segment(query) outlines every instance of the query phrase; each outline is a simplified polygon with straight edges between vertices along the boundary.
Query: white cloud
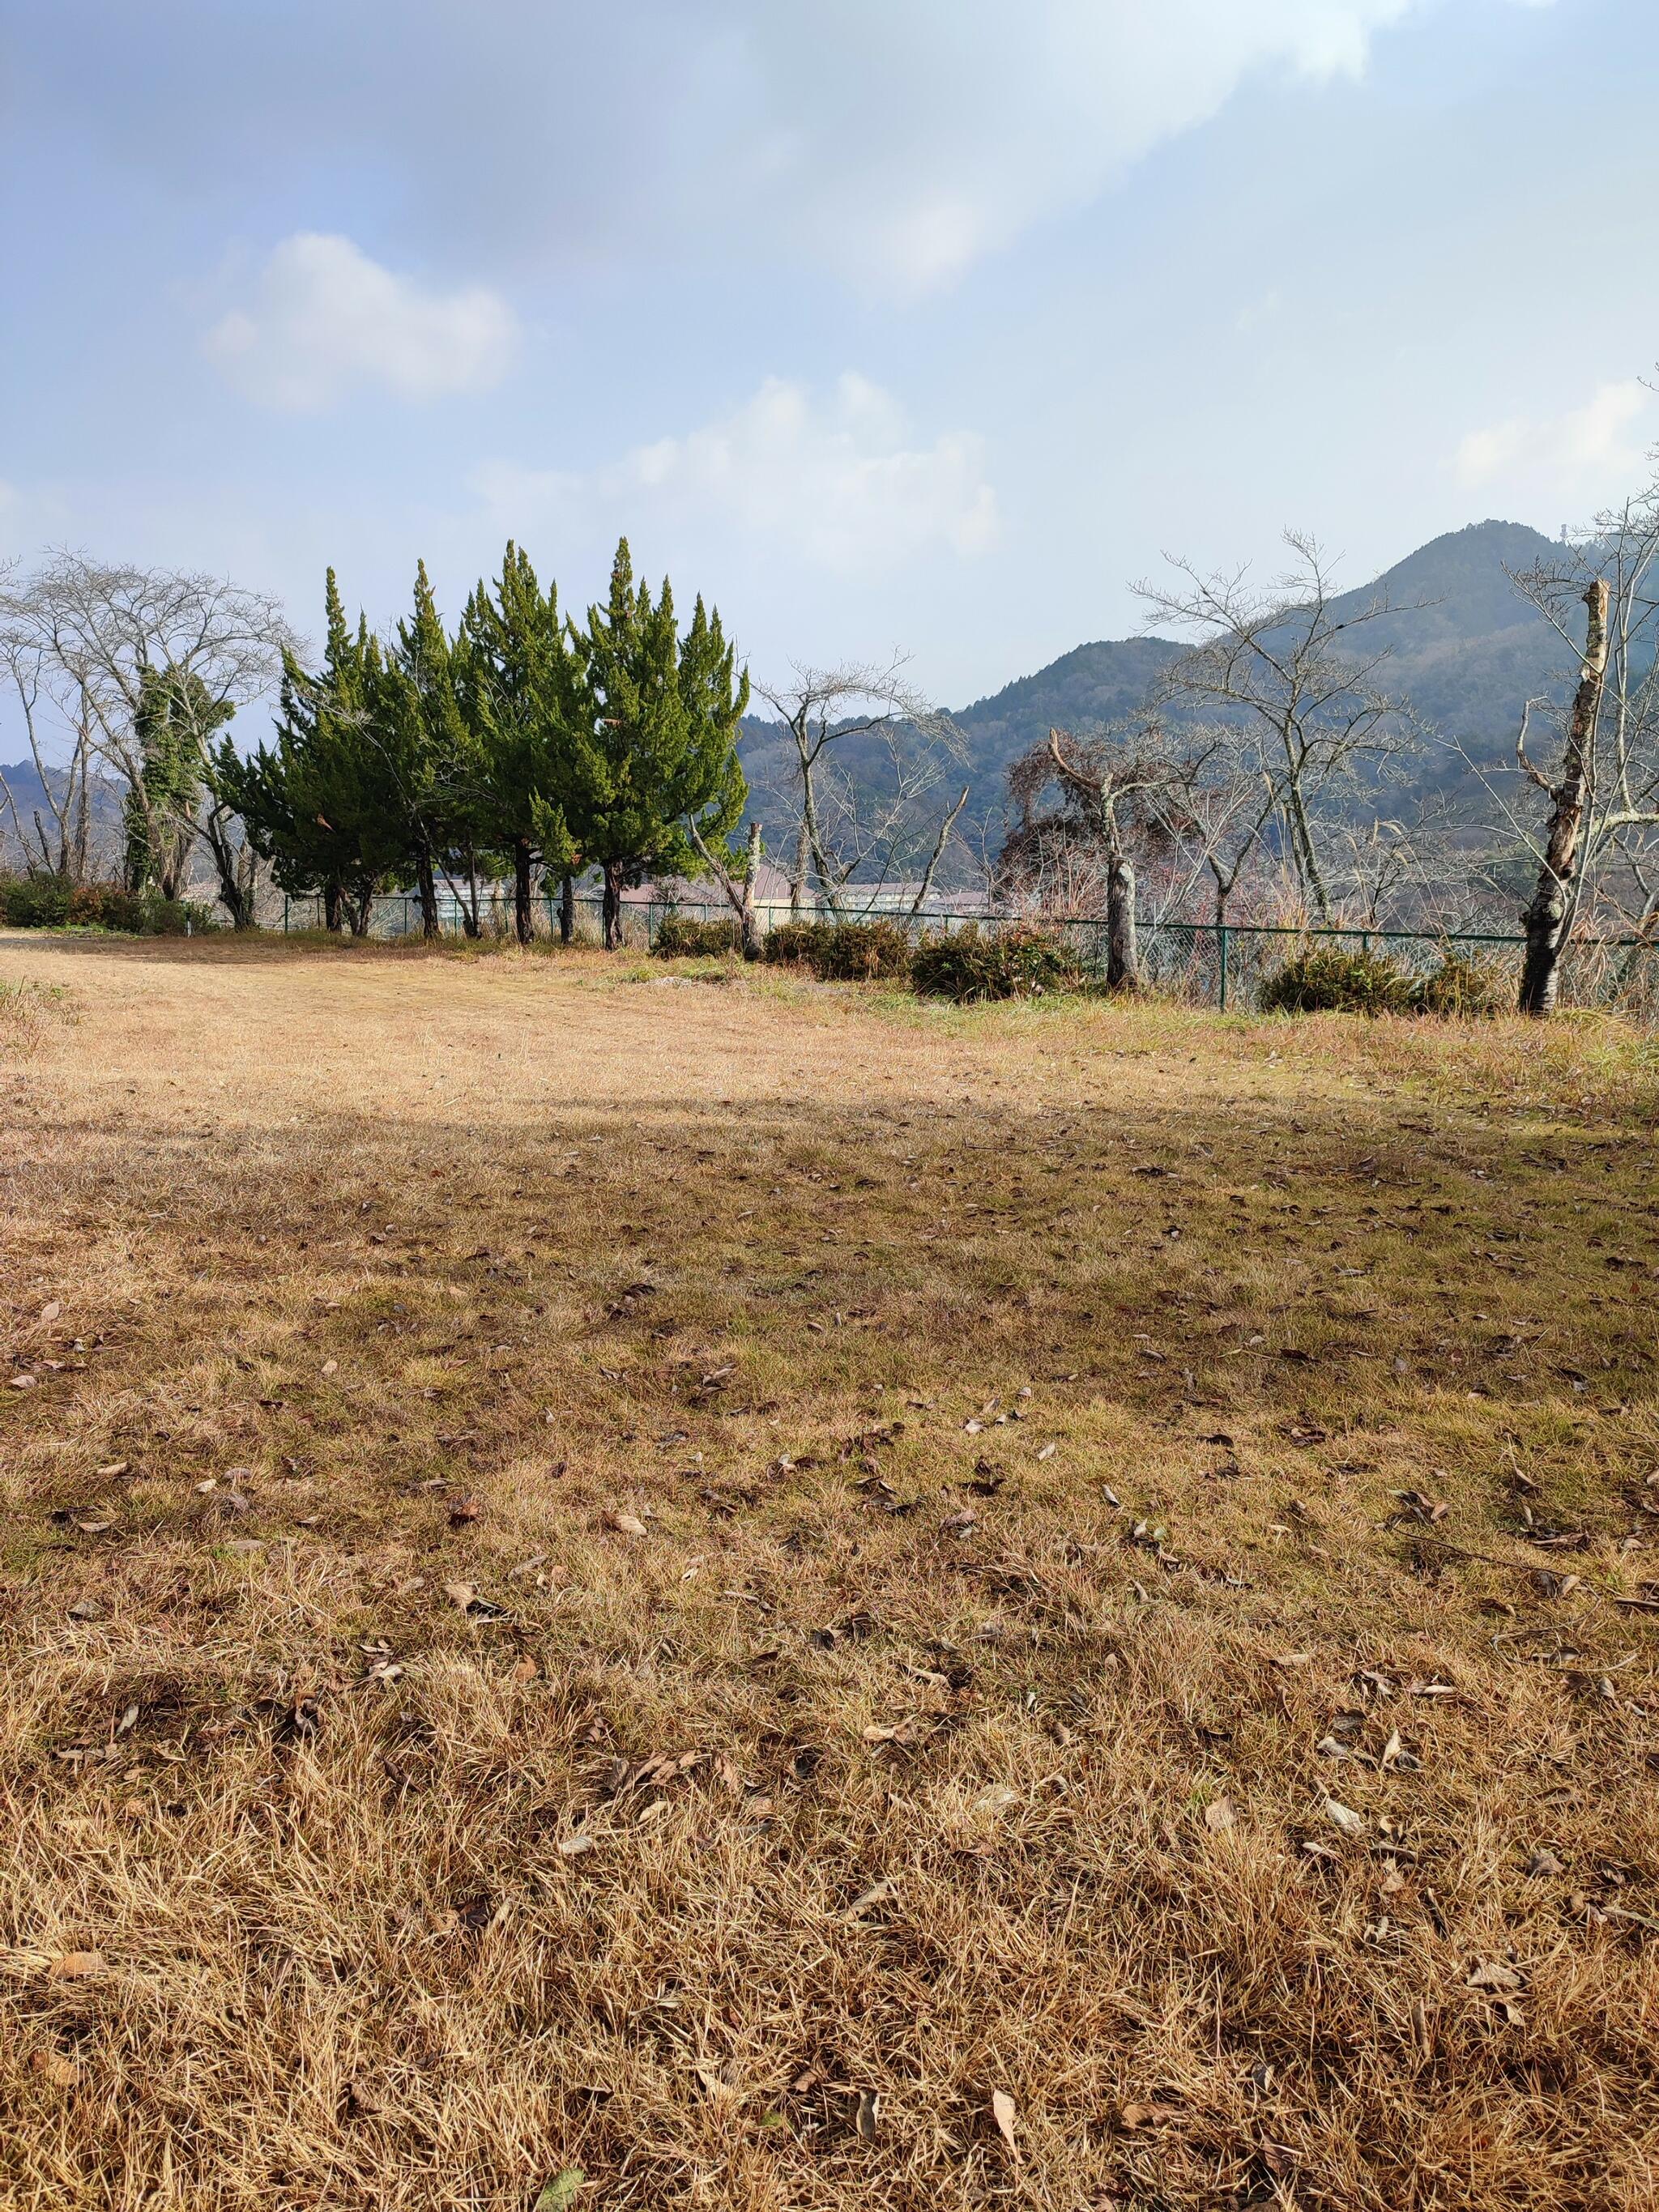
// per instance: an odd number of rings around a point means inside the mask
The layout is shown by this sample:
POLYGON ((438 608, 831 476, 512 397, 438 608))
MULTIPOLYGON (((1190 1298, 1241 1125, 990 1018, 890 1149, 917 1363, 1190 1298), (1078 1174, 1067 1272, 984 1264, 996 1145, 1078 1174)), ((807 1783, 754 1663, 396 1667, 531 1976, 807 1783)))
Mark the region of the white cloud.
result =
POLYGON ((507 372, 514 351, 518 330, 512 310, 497 294, 482 286, 438 293, 380 265, 343 235, 299 232, 276 246, 258 276, 250 302, 224 315, 204 338, 208 356, 236 387, 254 400, 287 411, 319 412, 356 391, 379 389, 416 402, 491 386, 507 372))
POLYGON ((1549 418, 1512 416, 1465 434, 1452 459, 1457 482, 1469 489, 1499 483, 1507 492, 1523 486, 1537 492, 1593 499, 1611 497, 1638 472, 1655 434, 1650 419, 1644 433, 1636 427, 1651 407, 1656 395, 1638 378, 1602 383, 1586 404, 1549 418))
POLYGON ((749 549, 837 573, 888 571, 919 556, 940 551, 967 558, 990 550, 998 532, 996 495, 985 476, 982 441, 967 431, 944 432, 926 447, 910 444, 901 410, 891 396, 862 376, 847 373, 823 398, 800 384, 772 377, 736 410, 702 428, 637 447, 614 464, 585 473, 531 470, 498 462, 477 472, 477 486, 502 529, 522 532, 533 522, 583 540, 646 526, 672 538, 720 530, 749 549))

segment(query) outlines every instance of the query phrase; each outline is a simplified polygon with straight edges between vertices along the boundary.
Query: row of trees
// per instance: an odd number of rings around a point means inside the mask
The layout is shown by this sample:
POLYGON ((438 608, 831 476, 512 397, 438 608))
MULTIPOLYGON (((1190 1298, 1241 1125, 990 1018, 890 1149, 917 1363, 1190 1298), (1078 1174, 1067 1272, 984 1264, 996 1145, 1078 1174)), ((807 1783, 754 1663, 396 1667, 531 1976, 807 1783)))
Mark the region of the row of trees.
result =
POLYGON ((542 588, 526 554, 509 543, 498 579, 474 588, 453 635, 441 621, 423 564, 417 573, 412 611, 384 643, 362 620, 351 630, 330 571, 323 665, 313 671, 285 653, 276 737, 243 757, 227 736, 213 753, 210 778, 284 891, 321 897, 330 926, 365 929, 375 891, 390 882, 414 884, 428 936, 439 933, 438 884, 447 884, 471 934, 480 930, 480 884, 510 872, 516 933, 529 942, 536 881, 561 881, 567 933, 574 877, 591 866, 601 874, 605 943, 620 942, 622 890, 651 875, 696 873, 716 866, 738 893, 746 860, 730 846, 748 798, 736 744, 750 690, 718 617, 699 598, 683 632, 667 580, 657 594, 635 579, 626 539, 618 546, 607 599, 579 626, 561 614, 556 586, 542 588))
MULTIPOLYGON (((1388 682, 1391 644, 1419 610, 1378 594, 1339 596, 1319 546, 1293 535, 1287 573, 1269 586, 1175 562, 1169 583, 1140 586, 1152 629, 1176 640, 1140 709, 1118 724, 1049 735, 1011 770, 1012 819, 967 834, 963 733, 909 684, 902 663, 809 669, 758 690, 769 715, 746 732, 757 811, 775 826, 791 910, 922 909, 936 884, 975 878, 1003 909, 1106 916, 1115 980, 1136 980, 1135 916, 1510 930, 1524 901, 1527 1006, 1548 1011, 1563 946, 1581 923, 1659 935, 1659 482, 1512 580, 1579 671, 1554 699, 1520 702, 1521 733, 1508 768, 1429 730, 1388 682), (1397 805, 1410 757, 1437 743, 1460 763, 1460 795, 1397 805)), ((33 756, 38 802, 26 808, 0 778, 0 799, 31 869, 85 879, 97 795, 118 790, 126 884, 176 897, 205 861, 232 921, 252 922, 260 879, 320 899, 330 926, 364 931, 380 890, 412 886, 432 933, 444 884, 471 932, 483 928, 484 888, 510 878, 517 933, 530 937, 536 885, 559 884, 567 935, 578 876, 599 874, 606 943, 619 941, 623 889, 647 877, 712 876, 752 940, 761 831, 733 842, 750 798, 738 750, 750 688, 718 617, 699 601, 682 629, 671 590, 636 583, 624 539, 605 602, 573 622, 515 544, 447 629, 422 566, 409 616, 384 636, 349 621, 331 572, 321 664, 305 655, 274 601, 215 578, 109 566, 61 554, 29 578, 0 577, 0 650, 33 756), (273 736, 246 752, 227 729, 240 707, 276 692, 273 736)))
POLYGON ((607 599, 579 625, 562 615, 556 586, 543 589, 526 554, 509 542, 499 578, 472 591, 453 635, 441 619, 423 563, 418 569, 411 611, 386 638, 347 620, 333 571, 327 574, 323 660, 313 667, 275 601, 210 577, 112 567, 62 553, 30 578, 0 577, 0 649, 33 759, 33 804, 26 806, 0 777, 0 803, 31 870, 86 880, 99 795, 120 791, 121 865, 127 889, 177 898, 202 860, 212 866, 219 901, 236 927, 252 925, 263 872, 284 892, 320 899, 330 927, 365 931, 379 891, 413 884, 428 936, 439 931, 439 883, 447 884, 471 933, 480 930, 483 885, 511 878, 517 933, 528 941, 537 879, 562 881, 567 934, 574 878, 591 867, 601 877, 606 943, 619 942, 622 890, 649 875, 714 872, 751 927, 753 856, 731 845, 748 798, 736 743, 750 689, 717 615, 699 599, 683 628, 666 580, 658 593, 635 580, 627 540, 618 544, 607 599), (276 690, 273 736, 244 752, 227 730, 240 707, 276 690))
POLYGON ((1312 539, 1291 533, 1287 574, 1263 590, 1243 573, 1208 576, 1177 561, 1172 583, 1139 586, 1153 626, 1188 643, 1162 671, 1142 708, 1116 724, 1084 732, 1054 731, 1012 768, 1012 823, 992 866, 1002 902, 1045 912, 1105 915, 1114 980, 1134 981, 1136 908, 1170 919, 1202 912, 1218 923, 1260 919, 1511 933, 1518 913, 1525 937, 1522 1010, 1544 1015, 1555 1005, 1562 952, 1577 927, 1652 941, 1659 930, 1659 480, 1563 543, 1553 560, 1511 574, 1519 598, 1557 633, 1565 679, 1556 695, 1517 702, 1520 728, 1511 761, 1495 761, 1460 737, 1431 731, 1386 681, 1393 638, 1420 605, 1334 595, 1326 558, 1312 539), (1396 794, 1414 757, 1438 746, 1459 795, 1433 793, 1401 811, 1396 794))

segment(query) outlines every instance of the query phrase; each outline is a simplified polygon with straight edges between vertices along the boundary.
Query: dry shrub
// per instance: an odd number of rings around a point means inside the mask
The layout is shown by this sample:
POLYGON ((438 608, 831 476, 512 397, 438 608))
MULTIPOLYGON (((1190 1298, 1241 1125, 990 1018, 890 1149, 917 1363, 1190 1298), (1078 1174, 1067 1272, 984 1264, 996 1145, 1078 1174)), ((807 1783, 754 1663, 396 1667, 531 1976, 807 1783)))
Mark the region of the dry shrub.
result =
POLYGON ((714 920, 695 918, 671 911, 662 916, 651 947, 654 956, 665 958, 735 954, 741 950, 741 930, 735 919, 714 920))
POLYGON ((1371 1015, 1408 1011, 1412 1001, 1411 977, 1397 963, 1367 949, 1328 943, 1316 943, 1299 949, 1261 983, 1259 1000, 1264 1012, 1346 1012, 1371 1015))
POLYGON ((908 933, 896 921, 882 919, 858 923, 791 922, 773 927, 763 941, 763 958, 772 963, 804 967, 822 981, 863 981, 905 978, 909 973, 914 950, 908 933))
POLYGON ((1059 932, 1027 922, 1016 922, 982 933, 977 924, 924 939, 915 952, 911 970, 912 987, 921 995, 945 997, 959 1003, 1033 997, 1080 988, 1085 980, 1083 967, 1072 944, 1059 932))

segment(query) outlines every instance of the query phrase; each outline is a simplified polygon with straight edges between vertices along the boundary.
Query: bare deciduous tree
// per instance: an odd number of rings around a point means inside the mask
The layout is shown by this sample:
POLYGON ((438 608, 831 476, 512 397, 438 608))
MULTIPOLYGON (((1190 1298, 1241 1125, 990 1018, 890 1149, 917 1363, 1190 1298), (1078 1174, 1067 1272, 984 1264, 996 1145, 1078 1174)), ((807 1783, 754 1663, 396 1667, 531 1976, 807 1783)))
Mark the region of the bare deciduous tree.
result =
POLYGON ((1560 957, 1580 917, 1596 911, 1646 937, 1659 923, 1659 485, 1656 477, 1641 492, 1600 515, 1549 561, 1512 574, 1520 595, 1549 623, 1561 641, 1564 665, 1577 671, 1565 709, 1547 697, 1529 699, 1522 708, 1512 767, 1506 770, 1458 748, 1493 797, 1516 852, 1528 857, 1537 874, 1522 919, 1527 939, 1519 1010, 1540 1018, 1552 1012, 1559 994, 1560 957), (1553 768, 1539 766, 1534 731, 1555 721, 1560 748, 1553 768), (1539 791, 1548 803, 1541 830, 1527 802, 1539 791), (1637 894, 1633 903, 1620 890, 1626 876, 1637 894))
POLYGON ((810 878, 830 913, 844 921, 860 902, 866 908, 898 867, 921 866, 909 911, 921 912, 968 797, 966 785, 953 805, 939 811, 940 786, 966 750, 956 724, 907 681, 902 658, 881 665, 847 664, 828 670, 797 665, 789 682, 755 687, 784 727, 787 767, 777 795, 794 822, 793 856, 790 872, 792 915, 799 915, 810 878))
POLYGON ((77 552, 59 550, 11 597, 16 619, 52 675, 54 689, 79 702, 86 757, 102 763, 125 784, 132 818, 157 852, 183 835, 203 842, 218 874, 221 898, 238 924, 250 918, 248 868, 230 811, 213 795, 206 771, 214 736, 231 713, 266 691, 280 676, 282 652, 297 645, 276 599, 210 575, 101 562, 77 552), (199 766, 187 806, 153 789, 144 749, 146 685, 167 678, 171 732, 199 766))
POLYGON ((34 774, 51 821, 50 829, 39 807, 30 807, 28 822, 8 781, 0 774, 0 799, 10 817, 28 872, 54 874, 77 883, 86 880, 89 858, 90 817, 89 773, 91 715, 84 691, 57 665, 34 621, 26 592, 14 586, 14 570, 0 572, 0 663, 17 699, 34 774), (68 763, 54 766, 48 759, 49 743, 43 725, 50 720, 70 744, 68 763))
POLYGON ((688 818, 687 828, 695 848, 719 884, 738 921, 742 951, 745 958, 756 958, 760 948, 758 926, 755 908, 755 891, 761 859, 762 828, 758 821, 750 822, 744 860, 740 868, 734 868, 728 855, 706 841, 695 821, 688 818))
POLYGON ((1417 743, 1416 723, 1408 706, 1376 682, 1390 648, 1367 645, 1364 630, 1382 618, 1411 611, 1380 591, 1358 605, 1342 605, 1333 597, 1331 564, 1316 539, 1302 532, 1285 533, 1293 562, 1285 574, 1264 589, 1251 585, 1247 569, 1207 575, 1186 561, 1170 557, 1177 581, 1136 586, 1152 623, 1198 641, 1160 679, 1159 702, 1199 704, 1231 720, 1267 799, 1263 830, 1276 818, 1304 904, 1322 923, 1329 918, 1332 896, 1323 854, 1320 805, 1332 785, 1384 767, 1417 743))

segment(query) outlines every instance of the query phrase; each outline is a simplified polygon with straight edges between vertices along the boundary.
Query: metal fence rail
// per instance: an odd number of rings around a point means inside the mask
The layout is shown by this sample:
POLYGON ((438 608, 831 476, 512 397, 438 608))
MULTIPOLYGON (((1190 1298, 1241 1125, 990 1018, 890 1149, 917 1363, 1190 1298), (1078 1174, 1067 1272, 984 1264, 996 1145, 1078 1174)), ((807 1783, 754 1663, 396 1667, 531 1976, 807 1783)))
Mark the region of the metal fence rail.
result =
MULTIPOLYGON (((1155 990, 1223 1011, 1255 1007, 1263 982, 1297 944, 1320 940, 1380 952, 1413 973, 1430 973, 1450 954, 1489 964, 1517 984, 1524 938, 1518 933, 1210 922, 1146 919, 1138 926, 1142 979, 1155 990)), ((1566 1004, 1620 1007, 1659 1019, 1659 944, 1642 938, 1581 938, 1563 951, 1561 1000, 1566 1004)), ((624 947, 649 949, 665 915, 730 922, 732 911, 723 900, 625 902, 621 916, 624 947)), ((388 894, 375 901, 365 935, 382 942, 418 938, 422 929, 419 900, 412 894, 388 894)), ((940 909, 915 916, 880 913, 858 918, 897 924, 914 937, 974 927, 995 928, 1017 917, 940 909)), ((1044 917, 1041 924, 1069 938, 1087 972, 1105 973, 1106 924, 1091 917, 1044 917)), ((513 905, 503 887, 495 886, 480 901, 479 934, 489 939, 513 935, 513 905)), ((321 929, 324 918, 320 899, 284 898, 282 927, 284 933, 321 929)), ((586 893, 574 898, 577 942, 600 941, 602 900, 586 893)), ((532 907, 537 936, 556 939, 560 927, 556 899, 541 896, 532 907)), ((455 941, 465 935, 459 902, 440 902, 441 935, 455 941)), ((787 918, 781 908, 762 921, 787 918)))

